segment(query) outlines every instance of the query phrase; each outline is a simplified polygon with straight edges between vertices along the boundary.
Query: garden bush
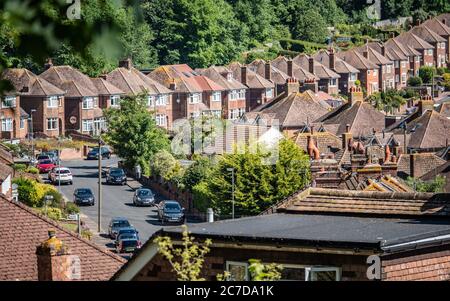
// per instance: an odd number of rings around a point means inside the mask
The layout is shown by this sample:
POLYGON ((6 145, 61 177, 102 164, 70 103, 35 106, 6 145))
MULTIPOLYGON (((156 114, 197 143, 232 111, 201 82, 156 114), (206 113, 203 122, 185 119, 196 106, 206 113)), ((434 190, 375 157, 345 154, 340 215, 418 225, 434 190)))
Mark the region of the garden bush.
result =
POLYGON ((25 171, 27 168, 26 164, 18 163, 14 164, 13 163, 12 168, 16 171, 25 171))
POLYGON ((79 207, 74 203, 72 202, 67 202, 65 205, 65 210, 66 214, 78 214, 80 211, 79 207))
POLYGON ((418 87, 416 86, 421 86, 423 83, 422 78, 418 76, 413 76, 408 79, 408 85, 411 86, 418 87))
POLYGON ((48 207, 47 210, 47 217, 53 220, 58 221, 61 219, 62 219, 63 215, 61 209, 52 207, 48 207))
POLYGON ((34 174, 39 174, 39 170, 35 167, 30 166, 30 168, 29 166, 26 170, 27 173, 34 174))

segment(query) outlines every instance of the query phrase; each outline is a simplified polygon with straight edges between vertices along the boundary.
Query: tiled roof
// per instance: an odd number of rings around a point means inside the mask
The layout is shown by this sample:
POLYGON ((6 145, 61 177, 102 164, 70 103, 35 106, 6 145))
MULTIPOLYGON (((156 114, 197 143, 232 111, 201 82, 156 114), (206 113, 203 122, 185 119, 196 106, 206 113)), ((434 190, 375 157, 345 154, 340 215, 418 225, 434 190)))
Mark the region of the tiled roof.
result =
POLYGON ((448 161, 443 164, 430 171, 422 176, 421 175, 421 180, 427 181, 432 180, 434 180, 437 175, 445 177, 444 193, 445 192, 450 193, 450 161, 448 161))
MULTIPOLYGON (((415 177, 420 177, 429 172, 435 169, 445 163, 446 161, 433 153, 418 153, 414 155, 415 162, 414 167, 414 173, 415 177)), ((403 177, 411 175, 410 162, 410 154, 401 154, 398 163, 398 175, 403 177)))
POLYGON ((366 51, 368 52, 368 60, 380 66, 381 65, 393 64, 393 62, 386 57, 384 56, 373 48, 368 46, 369 45, 365 45, 354 49, 355 50, 362 54, 366 51))
POLYGON ((450 13, 444 13, 439 15, 435 18, 437 19, 443 23, 446 22, 444 23, 448 26, 450 26, 450 13))
POLYGON ((435 32, 428 27, 426 26, 414 26, 409 32, 413 33, 424 40, 429 43, 446 42, 446 39, 445 39, 435 32))
POLYGON ((277 119, 281 127, 301 127, 327 113, 328 109, 323 106, 315 97, 313 93, 309 93, 307 91, 302 93, 292 93, 288 95, 284 93, 280 95, 267 104, 265 104, 258 109, 245 114, 245 118, 248 120, 256 120, 256 118, 260 118, 264 120, 272 120, 277 119))
POLYGON ((295 213, 340 213, 389 216, 393 215, 397 216, 401 215, 412 216, 432 215, 437 216, 450 216, 450 205, 448 195, 435 195, 431 193, 401 192, 356 191, 352 190, 338 190, 314 188, 310 188, 305 191, 299 192, 289 197, 278 205, 278 212, 295 213))
POLYGON ((39 77, 30 71, 24 68, 10 68, 12 69, 7 69, 2 73, 1 78, 9 80, 12 84, 14 88, 15 92, 21 95, 40 96, 46 97, 52 95, 63 95, 65 92, 58 88, 44 79, 39 77), (22 90, 26 87, 28 88, 28 92, 22 90))
POLYGON ((124 94, 124 92, 115 86, 104 79, 102 78, 92 78, 92 80, 98 91, 99 95, 113 95, 124 94))
POLYGON ((354 50, 347 50, 349 51, 342 52, 338 52, 337 55, 340 58, 351 65, 360 70, 366 70, 379 69, 379 66, 367 59, 361 54, 358 51, 354 50))
MULTIPOLYGON (((282 84, 284 85, 289 77, 286 73, 277 68, 272 65, 270 65, 271 71, 271 81, 275 83, 276 84, 282 84)), ((261 59, 257 59, 247 65, 249 69, 255 72, 259 75, 263 77, 265 77, 265 67, 266 63, 265 61, 261 59)))
POLYGON ((142 93, 146 93, 150 95, 164 94, 168 94, 173 92, 155 80, 142 74, 140 71, 133 67, 129 69, 123 67, 119 67, 112 71, 106 76, 106 80, 111 83, 115 86, 129 95, 136 95, 142 93))
MULTIPOLYGON (((340 75, 335 72, 322 64, 316 61, 314 61, 314 74, 318 77, 322 79, 339 78, 340 78, 340 75)), ((305 54, 300 54, 293 58, 293 62, 305 69, 309 70, 309 58, 310 57, 305 54)))
POLYGON ((398 39, 392 38, 388 40, 384 43, 387 52, 388 51, 394 50, 404 55, 409 57, 412 56, 417 56, 421 55, 418 51, 408 45, 406 45, 401 42, 398 39))
POLYGON ((59 88, 63 90, 67 90, 65 96, 68 97, 93 96, 97 96, 98 92, 97 89, 89 77, 78 70, 70 66, 52 66, 38 76, 48 81, 59 88))
MULTIPOLYGON (((315 75, 309 72, 307 67, 306 69, 292 62, 293 65, 292 68, 293 77, 297 79, 299 82, 303 82, 306 80, 319 80, 319 78, 315 75)), ((288 60, 286 57, 282 56, 278 56, 278 57, 271 61, 271 65, 278 69, 287 74, 288 70, 288 60)))
POLYGON ((335 134, 339 136, 346 131, 346 124, 350 125, 350 132, 352 132, 354 136, 359 135, 371 134, 373 129, 378 132, 381 132, 384 128, 384 114, 375 109, 372 105, 366 102, 357 101, 351 105, 350 103, 344 104, 325 115, 315 121, 316 123, 331 124, 337 124, 339 125, 335 134))
MULTIPOLYGON (((263 77, 254 72, 248 68, 247 69, 247 82, 246 86, 250 88, 261 89, 270 88, 274 88, 274 84, 263 77)), ((233 73, 235 78, 241 82, 242 82, 241 74, 241 68, 243 65, 238 62, 232 62, 228 67, 233 73)))
POLYGON ((0 196, 0 280, 38 280, 37 265, 36 247, 41 243, 48 238, 48 230, 52 229, 56 231, 56 237, 65 243, 71 251, 73 255, 79 256, 81 263, 81 280, 109 280, 113 275, 126 261, 122 258, 106 250, 101 248, 71 232, 63 228, 53 221, 36 213, 30 208, 20 203, 10 201, 0 196))
POLYGON ((307 153, 308 147, 308 137, 312 137, 315 144, 318 148, 321 154, 328 154, 330 151, 330 147, 335 150, 342 149, 342 140, 338 137, 328 132, 315 132, 311 135, 308 131, 303 133, 298 133, 295 139, 295 143, 302 149, 307 153))
POLYGON ((436 18, 432 18, 434 19, 430 19, 423 22, 420 26, 429 28, 431 30, 439 35, 444 36, 450 36, 450 28, 449 26, 444 24, 436 18))
MULTIPOLYGON (((335 67, 334 71, 341 74, 346 73, 359 73, 359 70, 354 67, 341 59, 335 54, 335 67)), ((320 50, 314 55, 314 59, 320 63, 326 66, 330 66, 330 61, 329 57, 330 57, 329 51, 325 50, 320 50)))
POLYGON ((0 183, 1 183, 9 176, 13 174, 13 168, 8 165, 4 164, 5 163, 0 162, 0 183))
POLYGON ((384 175, 377 178, 369 178, 358 181, 356 176, 353 176, 345 182, 348 190, 353 190, 373 191, 388 192, 414 192, 414 190, 407 185, 402 179, 388 175, 384 175))
POLYGON ((430 44, 424 40, 413 33, 411 32, 403 32, 403 33, 396 37, 395 39, 396 39, 408 46, 413 48, 417 50, 429 49, 433 49, 434 47, 430 44))
POLYGON ((448 117, 446 118, 450 118, 450 102, 445 102, 441 104, 439 108, 439 113, 443 116, 448 117))
POLYGON ((246 89, 246 86, 244 85, 233 77, 231 79, 227 79, 227 74, 229 73, 233 74, 231 70, 223 66, 212 66, 205 69, 196 69, 196 73, 197 72, 202 75, 207 77, 221 86, 229 90, 235 90, 246 89))
POLYGON ((0 144, 0 162, 4 163, 9 165, 14 163, 14 159, 12 153, 4 146, 0 144))

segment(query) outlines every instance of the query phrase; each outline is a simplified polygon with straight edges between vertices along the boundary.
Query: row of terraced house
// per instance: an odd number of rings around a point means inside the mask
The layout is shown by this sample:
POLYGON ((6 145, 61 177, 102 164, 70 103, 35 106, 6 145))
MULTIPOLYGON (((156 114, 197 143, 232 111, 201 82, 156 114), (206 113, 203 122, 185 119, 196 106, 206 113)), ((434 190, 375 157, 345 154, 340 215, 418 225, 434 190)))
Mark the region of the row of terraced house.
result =
POLYGON ((71 66, 54 66, 50 58, 45 67, 45 71, 38 76, 25 69, 6 69, 1 77, 10 81, 15 88, 3 97, 1 105, 1 139, 23 139, 31 132, 46 137, 56 137, 73 131, 91 135, 107 128, 102 109, 118 106, 122 96, 143 94, 147 96, 148 109, 155 112, 156 123, 163 128, 171 129, 174 121, 181 118, 193 118, 207 113, 224 119, 235 120, 270 101, 277 96, 283 93, 289 78, 295 78, 299 83, 299 92, 310 90, 316 95, 322 94, 327 101, 339 94, 348 94, 358 79, 367 95, 391 88, 400 89, 406 87, 408 78, 417 75, 421 66, 446 67, 450 56, 450 14, 443 14, 413 27, 409 30, 384 42, 369 42, 362 46, 345 51, 338 52, 333 48, 322 50, 313 55, 300 54, 293 58, 280 56, 271 61, 256 60, 247 65, 234 62, 226 66, 212 66, 202 69, 193 69, 185 64, 162 66, 144 73, 134 67, 130 59, 120 61, 118 68, 97 78, 91 78, 71 66))

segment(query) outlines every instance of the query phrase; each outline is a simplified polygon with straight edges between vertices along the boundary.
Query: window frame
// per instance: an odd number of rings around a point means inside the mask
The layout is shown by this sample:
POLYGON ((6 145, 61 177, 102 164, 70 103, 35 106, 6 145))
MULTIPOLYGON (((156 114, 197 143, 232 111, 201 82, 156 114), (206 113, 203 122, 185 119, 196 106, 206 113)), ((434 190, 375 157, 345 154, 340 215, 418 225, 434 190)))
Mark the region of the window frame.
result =
POLYGON ((211 100, 214 102, 220 102, 221 100, 221 93, 220 91, 216 91, 212 93, 211 100))
POLYGON ((13 123, 13 118, 2 118, 1 121, 1 131, 4 132, 12 132, 14 128, 13 123))
POLYGON ((110 106, 113 107, 118 107, 120 104, 120 95, 111 95, 110 98, 110 106))
POLYGON ((195 93, 189 93, 188 100, 189 104, 197 104, 202 102, 202 100, 201 93, 197 93, 197 92, 195 93))
POLYGON ((1 104, 1 108, 12 108, 16 107, 16 96, 7 95, 3 97, 1 104))
POLYGON ((46 127, 47 132, 48 131, 53 131, 58 130, 59 126, 58 124, 59 122, 57 117, 51 117, 46 119, 47 122, 46 127), (52 125, 50 128, 49 125, 52 125), (54 124, 54 128, 53 126, 54 124))
POLYGON ((89 97, 83 97, 82 104, 82 109, 85 110, 93 109, 94 107, 94 101, 95 103, 94 97, 87 96, 89 97), (91 106, 88 105, 91 104, 91 106), (86 107, 85 105, 86 103, 86 107))
POLYGON ((89 132, 93 131, 94 127, 94 119, 82 119, 81 125, 82 127, 82 132, 89 132), (85 129, 85 123, 89 125, 89 124, 91 125, 90 129, 86 130, 85 129))
MULTIPOLYGON (((245 268, 245 272, 244 281, 249 281, 250 277, 248 268, 249 266, 250 265, 246 262, 232 261, 226 261, 226 265, 225 263, 226 269, 225 269, 228 273, 230 265, 239 266, 244 267, 245 268)), ((229 281, 233 281, 235 280, 227 279, 229 281)), ((230 272, 230 276, 231 278, 231 274, 230 272)))
POLYGON ((155 117, 155 121, 156 125, 161 126, 166 126, 167 124, 167 116, 164 114, 156 114, 155 117), (163 121, 162 123, 157 121, 163 121))
POLYGON ((47 108, 58 108, 60 104, 60 102, 58 96, 49 96, 47 99, 47 108))
POLYGON ((274 96, 274 89, 272 88, 266 88, 265 91, 265 97, 268 98, 273 98, 274 96), (267 93, 270 92, 270 94, 267 93))

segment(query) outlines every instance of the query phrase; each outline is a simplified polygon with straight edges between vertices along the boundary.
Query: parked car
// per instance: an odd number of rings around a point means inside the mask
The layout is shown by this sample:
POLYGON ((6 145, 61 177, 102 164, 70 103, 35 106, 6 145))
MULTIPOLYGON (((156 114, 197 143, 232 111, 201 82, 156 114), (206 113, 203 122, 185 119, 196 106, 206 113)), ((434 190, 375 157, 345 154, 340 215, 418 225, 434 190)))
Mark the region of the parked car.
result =
POLYGON ((138 249, 140 249, 141 245, 139 240, 135 238, 131 238, 129 239, 125 239, 121 240, 116 248, 117 253, 130 253, 134 252, 138 249))
POLYGON ((131 227, 132 226, 126 218, 118 217, 114 217, 116 218, 112 218, 109 224, 108 228, 108 232, 109 236, 113 239, 115 239, 120 229, 127 228, 131 227))
POLYGON ((93 206, 95 203, 95 197, 91 189, 89 188, 77 188, 79 189, 75 189, 73 196, 73 200, 75 204, 80 205, 89 205, 93 206))
POLYGON ((63 167, 55 167, 48 173, 48 178, 53 184, 57 184, 61 183, 62 184, 66 183, 72 185, 73 183, 73 177, 71 172, 69 168, 63 167))
POLYGON ((107 174, 106 181, 107 184, 116 184, 125 185, 127 182, 127 178, 125 173, 123 169, 121 168, 111 168, 107 174))
POLYGON ((37 159, 38 161, 43 160, 52 160, 52 158, 46 153, 42 153, 38 155, 37 154, 37 159))
POLYGON ((133 198, 133 204, 136 206, 154 206, 155 204, 155 196, 153 192, 149 189, 145 188, 140 188, 135 191, 133 198))
POLYGON ((56 167, 56 166, 50 158, 45 158, 47 159, 40 159, 38 162, 36 167, 37 167, 40 173, 47 173, 51 170, 56 167))
POLYGON ((138 233, 140 233, 133 227, 129 227, 127 228, 123 228, 119 229, 118 233, 116 234, 115 245, 116 246, 118 245, 121 239, 126 239, 135 238, 139 241, 139 237, 138 233))
POLYGON ((47 151, 46 154, 47 155, 52 159, 55 164, 57 164, 59 160, 59 154, 58 150, 49 150, 51 151, 47 151))
POLYGON ((168 223, 184 223, 185 221, 185 217, 184 208, 176 201, 171 200, 167 200, 160 203, 158 209, 158 218, 161 223, 161 224, 168 223))
MULTIPOLYGON (((87 157, 88 160, 98 160, 99 156, 99 147, 94 147, 88 152, 87 157)), ((102 159, 109 159, 111 156, 111 151, 106 147, 101 147, 101 153, 102 159)))

